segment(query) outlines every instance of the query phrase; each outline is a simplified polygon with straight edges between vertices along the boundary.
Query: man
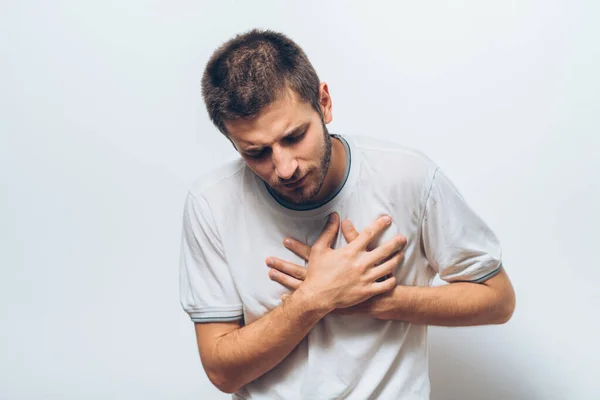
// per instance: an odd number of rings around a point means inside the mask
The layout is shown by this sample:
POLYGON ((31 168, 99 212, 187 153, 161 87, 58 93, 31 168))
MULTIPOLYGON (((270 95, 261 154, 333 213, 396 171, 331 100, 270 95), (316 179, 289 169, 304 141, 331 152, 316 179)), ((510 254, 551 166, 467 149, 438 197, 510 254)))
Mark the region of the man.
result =
POLYGON ((327 84, 320 82, 306 55, 293 41, 276 32, 254 30, 229 40, 213 54, 204 72, 202 89, 209 117, 240 154, 242 158, 212 171, 193 184, 185 204, 180 276, 182 306, 194 322, 202 364, 211 382, 223 391, 243 399, 427 399, 430 392, 427 355, 427 325, 461 326, 505 323, 514 310, 514 292, 501 263, 501 249, 495 235, 469 207, 441 170, 424 155, 396 144, 365 138, 330 135, 325 126, 332 121, 332 101, 327 84), (431 288, 435 274, 451 284, 431 288))

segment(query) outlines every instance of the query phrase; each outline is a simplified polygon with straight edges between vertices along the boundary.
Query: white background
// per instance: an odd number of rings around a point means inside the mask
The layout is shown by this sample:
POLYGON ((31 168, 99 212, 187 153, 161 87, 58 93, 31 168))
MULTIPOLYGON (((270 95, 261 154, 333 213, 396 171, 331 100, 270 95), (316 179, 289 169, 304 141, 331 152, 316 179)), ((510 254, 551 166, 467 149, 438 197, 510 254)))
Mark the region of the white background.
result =
POLYGON ((323 80, 329 83, 335 108, 331 132, 385 137, 422 150, 442 166, 477 212, 488 222, 504 244, 504 263, 517 291, 517 308, 512 320, 504 326, 430 330, 432 399, 600 399, 600 289, 599 236, 600 216, 600 27, 600 3, 592 0, 534 1, 271 2, 125 1, 2 1, 0 4, 0 399, 226 399, 206 379, 197 356, 192 325, 178 304, 178 264, 182 206, 187 187, 202 171, 236 155, 228 142, 211 126, 201 101, 200 77, 211 51, 234 34, 256 26, 285 32, 303 47, 323 80))

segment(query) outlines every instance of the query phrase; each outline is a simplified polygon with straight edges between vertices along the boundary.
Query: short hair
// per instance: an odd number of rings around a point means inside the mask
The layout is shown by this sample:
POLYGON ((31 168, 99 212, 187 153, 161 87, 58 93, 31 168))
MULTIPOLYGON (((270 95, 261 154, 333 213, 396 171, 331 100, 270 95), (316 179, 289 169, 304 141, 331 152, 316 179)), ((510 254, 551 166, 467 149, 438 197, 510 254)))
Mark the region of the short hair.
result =
POLYGON ((207 64, 202 79, 202 94, 210 119, 223 134, 228 135, 224 121, 254 117, 264 108, 284 96, 290 88, 300 99, 310 104, 322 117, 319 101, 319 88, 320 82, 316 72, 303 50, 294 42, 283 34, 269 30, 254 29, 248 32, 238 35, 221 45, 213 54, 207 64))

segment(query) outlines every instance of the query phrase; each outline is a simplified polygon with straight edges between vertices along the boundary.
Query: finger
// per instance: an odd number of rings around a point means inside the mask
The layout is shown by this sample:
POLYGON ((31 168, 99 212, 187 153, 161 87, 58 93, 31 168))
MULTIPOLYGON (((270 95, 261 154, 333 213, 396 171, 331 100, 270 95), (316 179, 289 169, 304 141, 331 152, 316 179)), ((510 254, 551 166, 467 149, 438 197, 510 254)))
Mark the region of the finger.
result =
POLYGON ((306 244, 296 240, 292 238, 286 238, 284 241, 284 246, 298 256, 307 261, 310 256, 311 247, 306 244))
POLYGON ((342 223, 342 232, 347 243, 350 243, 356 239, 359 235, 359 233, 355 228, 351 221, 346 219, 342 223))
POLYGON ((295 290, 299 287, 302 281, 291 276, 281 272, 274 269, 271 269, 269 272, 270 279, 283 285, 290 289, 295 290))
POLYGON ((374 281, 387 276, 392 275, 399 264, 403 261, 404 257, 404 253, 399 251, 393 257, 381 264, 370 269, 367 275, 367 278, 372 281, 374 281))
POLYGON ((303 281, 306 277, 306 268, 288 261, 273 257, 270 257, 267 261, 267 265, 273 269, 279 271, 299 280, 303 281))
POLYGON ((364 250, 375 237, 391 224, 391 219, 389 216, 385 215, 378 218, 362 232, 359 235, 352 243, 352 245, 355 245, 364 250))
POLYGON ((313 248, 317 248, 321 249, 330 248, 337 234, 339 227, 339 217, 337 213, 330 214, 328 222, 325 226, 323 231, 313 246, 313 248))
MULTIPOLYGON (((347 243, 350 243, 356 239, 359 235, 359 233, 351 221, 346 219, 342 223, 342 233, 343 233, 347 243)), ((371 244, 367 246, 367 250, 370 251, 372 250, 372 246, 371 244)))
POLYGON ((391 277, 383 281, 379 282, 375 282, 371 284, 373 290, 375 294, 374 295, 382 294, 390 291, 394 289, 397 285, 397 281, 395 277, 396 276, 391 276, 391 277))
POLYGON ((373 264, 377 264, 387 259, 396 252, 404 249, 407 243, 407 238, 402 235, 398 235, 393 238, 387 241, 378 247, 373 249, 369 254, 369 259, 373 264))

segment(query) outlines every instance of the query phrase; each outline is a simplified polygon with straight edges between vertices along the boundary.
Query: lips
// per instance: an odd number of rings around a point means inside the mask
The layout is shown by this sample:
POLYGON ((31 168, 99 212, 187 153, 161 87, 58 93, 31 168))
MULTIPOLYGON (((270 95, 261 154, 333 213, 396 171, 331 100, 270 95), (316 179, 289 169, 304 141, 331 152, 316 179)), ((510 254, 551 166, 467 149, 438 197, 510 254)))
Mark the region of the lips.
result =
POLYGON ((285 184, 283 186, 289 189, 293 189, 297 188, 302 185, 305 181, 308 174, 303 177, 293 182, 285 184))

